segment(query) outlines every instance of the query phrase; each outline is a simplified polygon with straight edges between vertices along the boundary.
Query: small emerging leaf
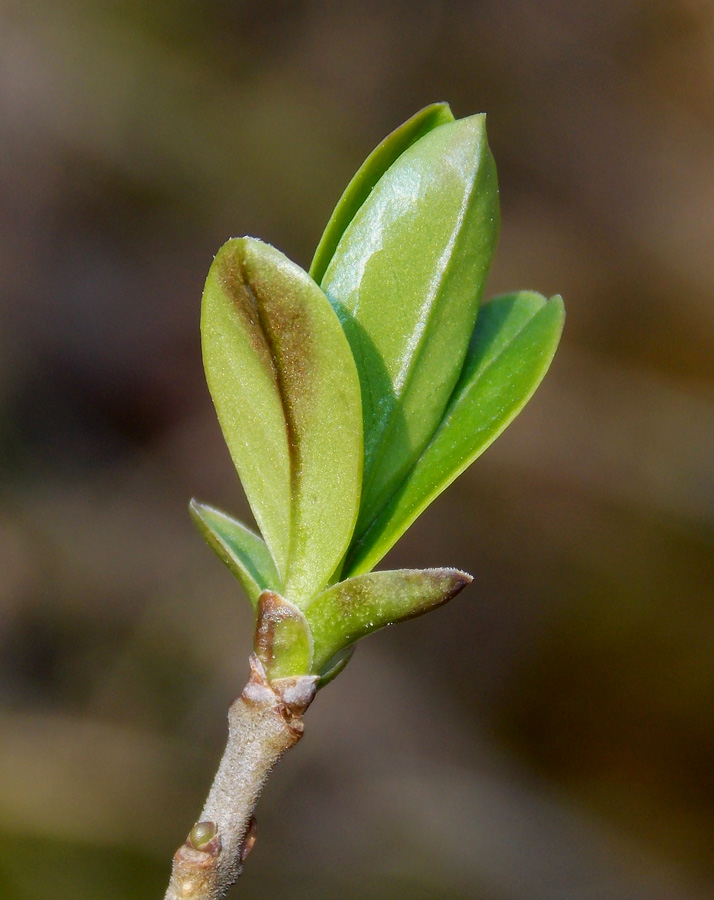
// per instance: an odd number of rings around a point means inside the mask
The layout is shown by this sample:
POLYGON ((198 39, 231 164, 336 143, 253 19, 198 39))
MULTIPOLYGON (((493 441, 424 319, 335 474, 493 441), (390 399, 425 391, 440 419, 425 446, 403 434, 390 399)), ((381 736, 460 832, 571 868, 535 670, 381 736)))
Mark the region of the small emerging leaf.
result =
POLYGON ((438 126, 454 120, 447 103, 435 103, 424 108, 388 135, 367 158, 350 182, 340 198, 317 247, 310 269, 310 275, 319 283, 324 275, 328 265, 345 230, 378 181, 384 173, 406 149, 424 135, 438 126))
POLYGON ((354 361, 340 324, 324 294, 307 274, 274 248, 253 238, 232 239, 220 250, 210 270, 204 293, 202 320, 203 353, 207 379, 224 436, 257 521, 274 560, 287 596, 299 604, 325 586, 344 554, 353 532, 360 497, 362 457, 361 405, 359 383, 354 361))
POLYGON ((380 628, 398 621, 417 616, 448 601, 472 580, 471 575, 452 569, 430 569, 426 570, 401 570, 376 572, 349 579, 332 586, 313 599, 304 612, 313 636, 313 672, 318 673, 341 650, 360 638, 380 628))
POLYGON ((498 231, 498 194, 495 167, 486 139, 485 117, 480 115, 438 126, 405 150, 381 178, 345 230, 321 282, 339 316, 356 360, 362 388, 365 453, 364 483, 356 537, 362 535, 410 470, 438 425, 463 364, 498 231))
POLYGON ((548 300, 536 293, 524 291, 492 300, 481 310, 464 368, 441 423, 429 444, 389 505, 360 542, 353 547, 345 566, 345 573, 351 575, 370 570, 434 499, 486 449, 517 415, 533 394, 549 367, 559 341, 564 319, 563 300, 557 296, 548 300))
POLYGON ((237 520, 214 508, 192 499, 189 505, 190 512, 195 524, 207 542, 240 582, 255 609, 259 596, 265 589, 280 590, 280 579, 270 552, 262 539, 237 520))
POLYGON ((336 676, 340 674, 349 662, 354 653, 354 644, 343 648, 327 661, 317 673, 319 677, 318 686, 320 689, 332 681, 336 676))
POLYGON ((311 634, 304 614, 293 604, 273 591, 264 591, 260 596, 258 604, 256 630, 254 643, 256 652, 264 668, 269 681, 279 678, 310 673, 313 655, 311 634))

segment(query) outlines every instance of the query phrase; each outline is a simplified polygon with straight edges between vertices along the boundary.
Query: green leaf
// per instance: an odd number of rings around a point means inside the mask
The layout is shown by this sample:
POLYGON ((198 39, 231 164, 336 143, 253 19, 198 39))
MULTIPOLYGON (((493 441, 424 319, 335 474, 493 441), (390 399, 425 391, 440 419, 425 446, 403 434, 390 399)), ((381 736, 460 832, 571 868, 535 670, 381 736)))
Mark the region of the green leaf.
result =
POLYGON ((271 591, 264 591, 259 598, 255 638, 254 642, 256 653, 263 665, 269 681, 279 678, 306 674, 310 673, 313 656, 313 643, 311 633, 305 617, 298 607, 276 593, 271 591))
POLYGON ((280 579, 272 557, 264 541, 240 522, 221 511, 192 499, 189 508, 193 521, 209 545, 216 553, 240 582, 247 594, 253 607, 257 606, 259 595, 266 589, 277 590, 281 588, 280 579))
POLYGON ((398 492, 361 541, 352 547, 344 571, 351 575, 370 570, 384 555, 431 502, 488 447, 516 416, 534 393, 550 365, 561 334, 564 318, 563 300, 557 296, 548 300, 536 293, 524 291, 495 299, 483 307, 474 332, 463 371, 438 430, 398 492))
POLYGON ((481 115, 441 125, 411 145, 385 173, 347 227, 321 283, 339 315, 356 360, 362 388, 365 450, 364 480, 357 536, 365 531, 410 470, 439 423, 461 370, 498 232, 498 194, 495 167, 486 139, 485 117, 481 115))
POLYGON ((317 688, 323 688, 342 672, 353 656, 355 647, 354 644, 341 649, 325 663, 317 673, 319 677, 317 684, 317 688))
POLYGON ((326 584, 346 551, 357 515, 361 482, 362 448, 360 387, 354 361, 340 324, 327 299, 310 277, 276 249, 253 238, 232 239, 220 250, 210 270, 204 293, 201 328, 206 375, 223 433, 262 534, 274 560, 286 595, 296 603, 304 602, 326 584))
POLYGON ((388 135, 367 158, 344 191, 328 223, 316 250, 310 269, 310 275, 319 283, 345 230, 380 178, 405 150, 421 137, 441 124, 453 121, 453 116, 447 103, 437 103, 425 107, 388 135))
POLYGON ((430 569, 426 570, 399 570, 370 573, 346 580, 328 588, 312 600, 304 612, 313 636, 313 672, 318 673, 341 650, 367 634, 392 623, 417 616, 448 601, 472 580, 471 575, 452 569, 430 569))

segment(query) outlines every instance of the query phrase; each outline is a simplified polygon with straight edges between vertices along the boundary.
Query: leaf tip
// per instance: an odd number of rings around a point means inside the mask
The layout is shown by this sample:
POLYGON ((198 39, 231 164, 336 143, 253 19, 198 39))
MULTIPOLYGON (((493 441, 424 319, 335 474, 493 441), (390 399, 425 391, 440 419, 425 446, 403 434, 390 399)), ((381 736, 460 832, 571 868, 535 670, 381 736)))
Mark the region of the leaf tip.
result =
POLYGON ((547 299, 547 304, 557 308, 559 312, 562 319, 564 319, 566 314, 564 301, 562 295, 556 294, 547 299))
POLYGON ((436 568, 424 570, 439 580, 445 582, 444 601, 450 600, 473 581, 473 576, 466 572, 461 570, 450 568, 436 568))
POLYGON ((204 525, 206 521, 206 512, 211 508, 194 497, 192 497, 188 503, 188 508, 189 514, 194 524, 198 526, 199 530, 203 532, 202 525, 204 525))

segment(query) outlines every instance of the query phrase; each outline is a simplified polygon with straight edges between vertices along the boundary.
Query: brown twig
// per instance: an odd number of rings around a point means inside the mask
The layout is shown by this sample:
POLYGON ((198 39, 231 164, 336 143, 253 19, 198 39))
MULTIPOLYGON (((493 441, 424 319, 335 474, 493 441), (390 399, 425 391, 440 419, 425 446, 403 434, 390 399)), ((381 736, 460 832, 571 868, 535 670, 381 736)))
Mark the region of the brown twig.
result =
POLYGON ((251 655, 251 676, 241 695, 229 708, 229 732, 227 745, 200 819, 174 857, 172 873, 165 900, 218 900, 235 881, 254 842, 253 811, 266 778, 279 758, 299 740, 303 731, 303 715, 315 695, 316 676, 299 676, 268 681, 262 664, 256 656, 251 655))

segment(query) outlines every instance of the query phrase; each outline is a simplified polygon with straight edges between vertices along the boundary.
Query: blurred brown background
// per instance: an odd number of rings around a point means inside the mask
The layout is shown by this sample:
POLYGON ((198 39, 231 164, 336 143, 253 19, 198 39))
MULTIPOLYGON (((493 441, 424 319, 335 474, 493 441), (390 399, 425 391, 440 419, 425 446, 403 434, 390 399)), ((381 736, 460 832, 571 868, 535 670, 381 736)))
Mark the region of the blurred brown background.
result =
POLYGON ((457 565, 475 573, 475 585, 442 611, 371 638, 309 713, 305 740, 280 766, 259 805, 259 844, 235 895, 247 898, 465 900, 689 900, 714 894, 714 5, 704 0, 534 0, 319 2, 0 0, 0 896, 9 900, 163 897, 170 856, 195 819, 223 744, 226 708, 246 678, 250 633, 248 602, 190 525, 185 506, 191 494, 248 517, 203 381, 198 336, 199 297, 212 255, 229 235, 258 234, 306 266, 335 200, 374 143, 425 103, 449 99, 457 116, 485 110, 501 180, 503 232, 489 293, 523 287, 564 295, 569 315, 562 349, 534 403, 472 470, 421 519, 384 565, 457 565))

